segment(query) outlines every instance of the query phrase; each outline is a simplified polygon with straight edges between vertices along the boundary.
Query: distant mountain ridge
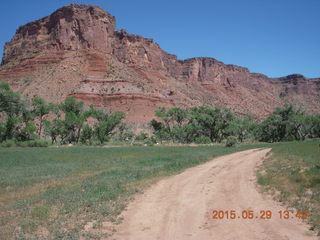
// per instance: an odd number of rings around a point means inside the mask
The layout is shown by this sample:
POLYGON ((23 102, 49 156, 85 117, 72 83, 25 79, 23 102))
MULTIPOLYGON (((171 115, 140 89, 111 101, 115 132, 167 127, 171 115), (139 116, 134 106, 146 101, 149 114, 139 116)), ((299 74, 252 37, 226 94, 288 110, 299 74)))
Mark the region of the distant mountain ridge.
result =
POLYGON ((250 73, 247 68, 225 64, 213 58, 195 58, 180 60, 174 55, 166 53, 153 40, 136 35, 130 34, 123 30, 115 31, 116 25, 115 18, 103 9, 97 6, 72 4, 57 10, 49 16, 43 18, 20 27, 10 42, 5 44, 4 52, 0 72, 0 82, 8 82, 16 90, 29 96, 38 95, 50 101, 59 102, 68 96, 72 96, 89 104, 93 104, 98 108, 124 111, 127 115, 127 121, 132 123, 143 124, 151 120, 154 115, 154 110, 160 107, 171 107, 175 106, 188 107, 203 105, 229 107, 239 114, 251 114, 257 118, 263 118, 267 116, 277 107, 287 103, 293 104, 310 112, 320 112, 320 79, 308 79, 301 75, 295 74, 279 78, 270 78, 262 74, 250 73))

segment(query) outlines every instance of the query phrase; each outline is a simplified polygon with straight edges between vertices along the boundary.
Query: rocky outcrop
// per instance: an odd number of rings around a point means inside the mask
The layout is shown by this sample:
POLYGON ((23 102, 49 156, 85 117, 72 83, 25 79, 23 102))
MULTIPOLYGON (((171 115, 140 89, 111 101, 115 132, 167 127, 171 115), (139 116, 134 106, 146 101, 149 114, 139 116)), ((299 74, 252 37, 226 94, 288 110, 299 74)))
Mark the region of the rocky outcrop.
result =
POLYGON ((11 42, 6 44, 5 46, 2 64, 5 64, 18 58, 20 59, 27 58, 46 50, 52 51, 67 50, 94 49, 108 53, 112 52, 112 48, 111 45, 114 37, 115 23, 115 18, 101 8, 94 6, 77 5, 73 4, 69 6, 59 9, 49 16, 36 21, 32 22, 20 27, 17 31, 11 42))
POLYGON ((115 18, 104 10, 96 6, 80 5, 73 4, 59 9, 49 16, 27 24, 19 28, 10 43, 6 43, 0 71, 0 81, 8 81, 13 88, 29 96, 39 95, 50 101, 58 102, 68 96, 73 96, 89 104, 93 103, 96 107, 114 110, 122 110, 128 114, 127 122, 144 123, 152 118, 155 109, 162 106, 167 107, 177 106, 188 107, 200 105, 221 106, 229 107, 239 114, 251 114, 258 118, 263 118, 272 112, 274 108, 285 103, 292 103, 309 111, 320 112, 320 79, 308 79, 301 75, 296 74, 285 77, 273 79, 261 74, 251 73, 247 68, 225 64, 213 58, 195 58, 180 60, 174 55, 166 53, 153 40, 128 33, 124 30, 115 30, 115 18))

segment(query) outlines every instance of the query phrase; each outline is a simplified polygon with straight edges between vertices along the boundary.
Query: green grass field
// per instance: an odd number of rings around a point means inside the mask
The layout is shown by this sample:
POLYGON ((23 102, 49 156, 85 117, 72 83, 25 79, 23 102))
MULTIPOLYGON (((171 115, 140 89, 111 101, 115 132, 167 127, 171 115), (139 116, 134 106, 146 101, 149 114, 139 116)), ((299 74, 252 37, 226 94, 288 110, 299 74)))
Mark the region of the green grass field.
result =
POLYGON ((308 220, 314 230, 320 231, 320 140, 311 140, 303 142, 298 142, 278 143, 272 146, 272 154, 264 162, 257 174, 259 184, 262 185, 264 190, 274 195, 275 199, 299 210, 305 210, 310 212, 308 220))
POLYGON ((142 191, 148 185, 162 177, 177 173, 184 169, 206 161, 218 156, 255 147, 250 145, 233 148, 227 148, 223 146, 203 146, 193 147, 189 146, 171 147, 158 146, 154 147, 120 147, 108 148, 94 147, 26 148, 16 148, 0 149, 0 239, 77 239, 81 236, 90 239, 98 239, 111 233, 114 229, 110 228, 110 232, 102 234, 98 231, 103 222, 120 222, 119 215, 132 194, 142 191), (89 222, 93 223, 94 227, 98 229, 96 233, 85 231, 84 226, 89 222))
POLYGON ((258 183, 267 191, 276 195, 277 200, 282 201, 299 209, 308 209, 313 213, 309 219, 315 228, 319 228, 320 184, 320 153, 319 140, 298 143, 294 142, 288 143, 246 145, 233 148, 227 148, 223 146, 200 146, 196 147, 188 146, 171 147, 165 146, 143 147, 115 147, 111 148, 93 147, 7 148, 0 148, 0 239, 80 239, 99 239, 112 234, 114 230, 112 224, 106 229, 104 223, 109 222, 116 224, 121 221, 119 215, 134 193, 140 192, 152 183, 166 176, 178 173, 189 167, 199 164, 218 156, 257 147, 273 147, 272 153, 264 162, 257 174, 258 183), (89 230, 85 227, 89 222, 93 227, 89 230))

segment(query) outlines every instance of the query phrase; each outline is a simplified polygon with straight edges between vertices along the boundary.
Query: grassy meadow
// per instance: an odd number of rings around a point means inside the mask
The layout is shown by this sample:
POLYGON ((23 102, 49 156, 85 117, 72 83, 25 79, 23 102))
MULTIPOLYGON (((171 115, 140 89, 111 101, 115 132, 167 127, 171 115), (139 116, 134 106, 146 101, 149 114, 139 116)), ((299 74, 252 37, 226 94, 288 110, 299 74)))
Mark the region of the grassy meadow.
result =
POLYGON ((178 173, 184 169, 201 163, 218 156, 255 147, 251 145, 228 148, 222 146, 199 146, 195 147, 187 146, 167 147, 163 146, 147 147, 115 147, 111 148, 93 147, 66 147, 34 148, 0 148, 0 239, 80 239, 97 239, 111 235, 114 230, 110 222, 117 224, 121 221, 119 215, 132 195, 141 191, 153 182, 162 177, 178 173))
POLYGON ((311 225, 311 229, 320 231, 320 141, 319 140, 310 140, 302 142, 293 142, 279 143, 272 145, 272 152, 264 162, 257 174, 258 183, 262 186, 265 191, 275 196, 275 199, 299 210, 304 210, 309 211, 309 216, 307 219, 311 225))
POLYGON ((273 194, 277 200, 302 210, 309 210, 311 214, 309 220, 314 229, 319 229, 320 223, 319 210, 320 204, 320 140, 267 144, 245 145, 229 148, 222 146, 184 146, 112 147, 78 147, 20 148, 0 148, 0 239, 98 239, 111 236, 115 230, 113 225, 121 222, 120 214, 132 196, 163 177, 178 173, 189 167, 202 163, 218 156, 252 148, 265 147, 272 147, 272 152, 260 167, 257 173, 257 181, 266 192, 273 194))

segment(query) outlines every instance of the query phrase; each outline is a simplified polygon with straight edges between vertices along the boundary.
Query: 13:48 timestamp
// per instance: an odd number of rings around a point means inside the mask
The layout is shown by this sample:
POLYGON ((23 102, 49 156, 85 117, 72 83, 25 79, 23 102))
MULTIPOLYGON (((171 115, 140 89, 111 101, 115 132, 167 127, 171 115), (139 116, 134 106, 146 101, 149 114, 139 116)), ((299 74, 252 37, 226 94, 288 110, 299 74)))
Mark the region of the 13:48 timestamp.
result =
POLYGON ((296 218, 303 219, 307 219, 309 214, 307 211, 298 211, 294 213, 288 210, 280 210, 274 213, 273 211, 269 210, 262 210, 258 211, 250 210, 243 210, 238 212, 235 210, 214 210, 213 209, 211 218, 214 219, 245 219, 263 219, 267 220, 272 218, 275 217, 282 219, 291 219, 296 218))

